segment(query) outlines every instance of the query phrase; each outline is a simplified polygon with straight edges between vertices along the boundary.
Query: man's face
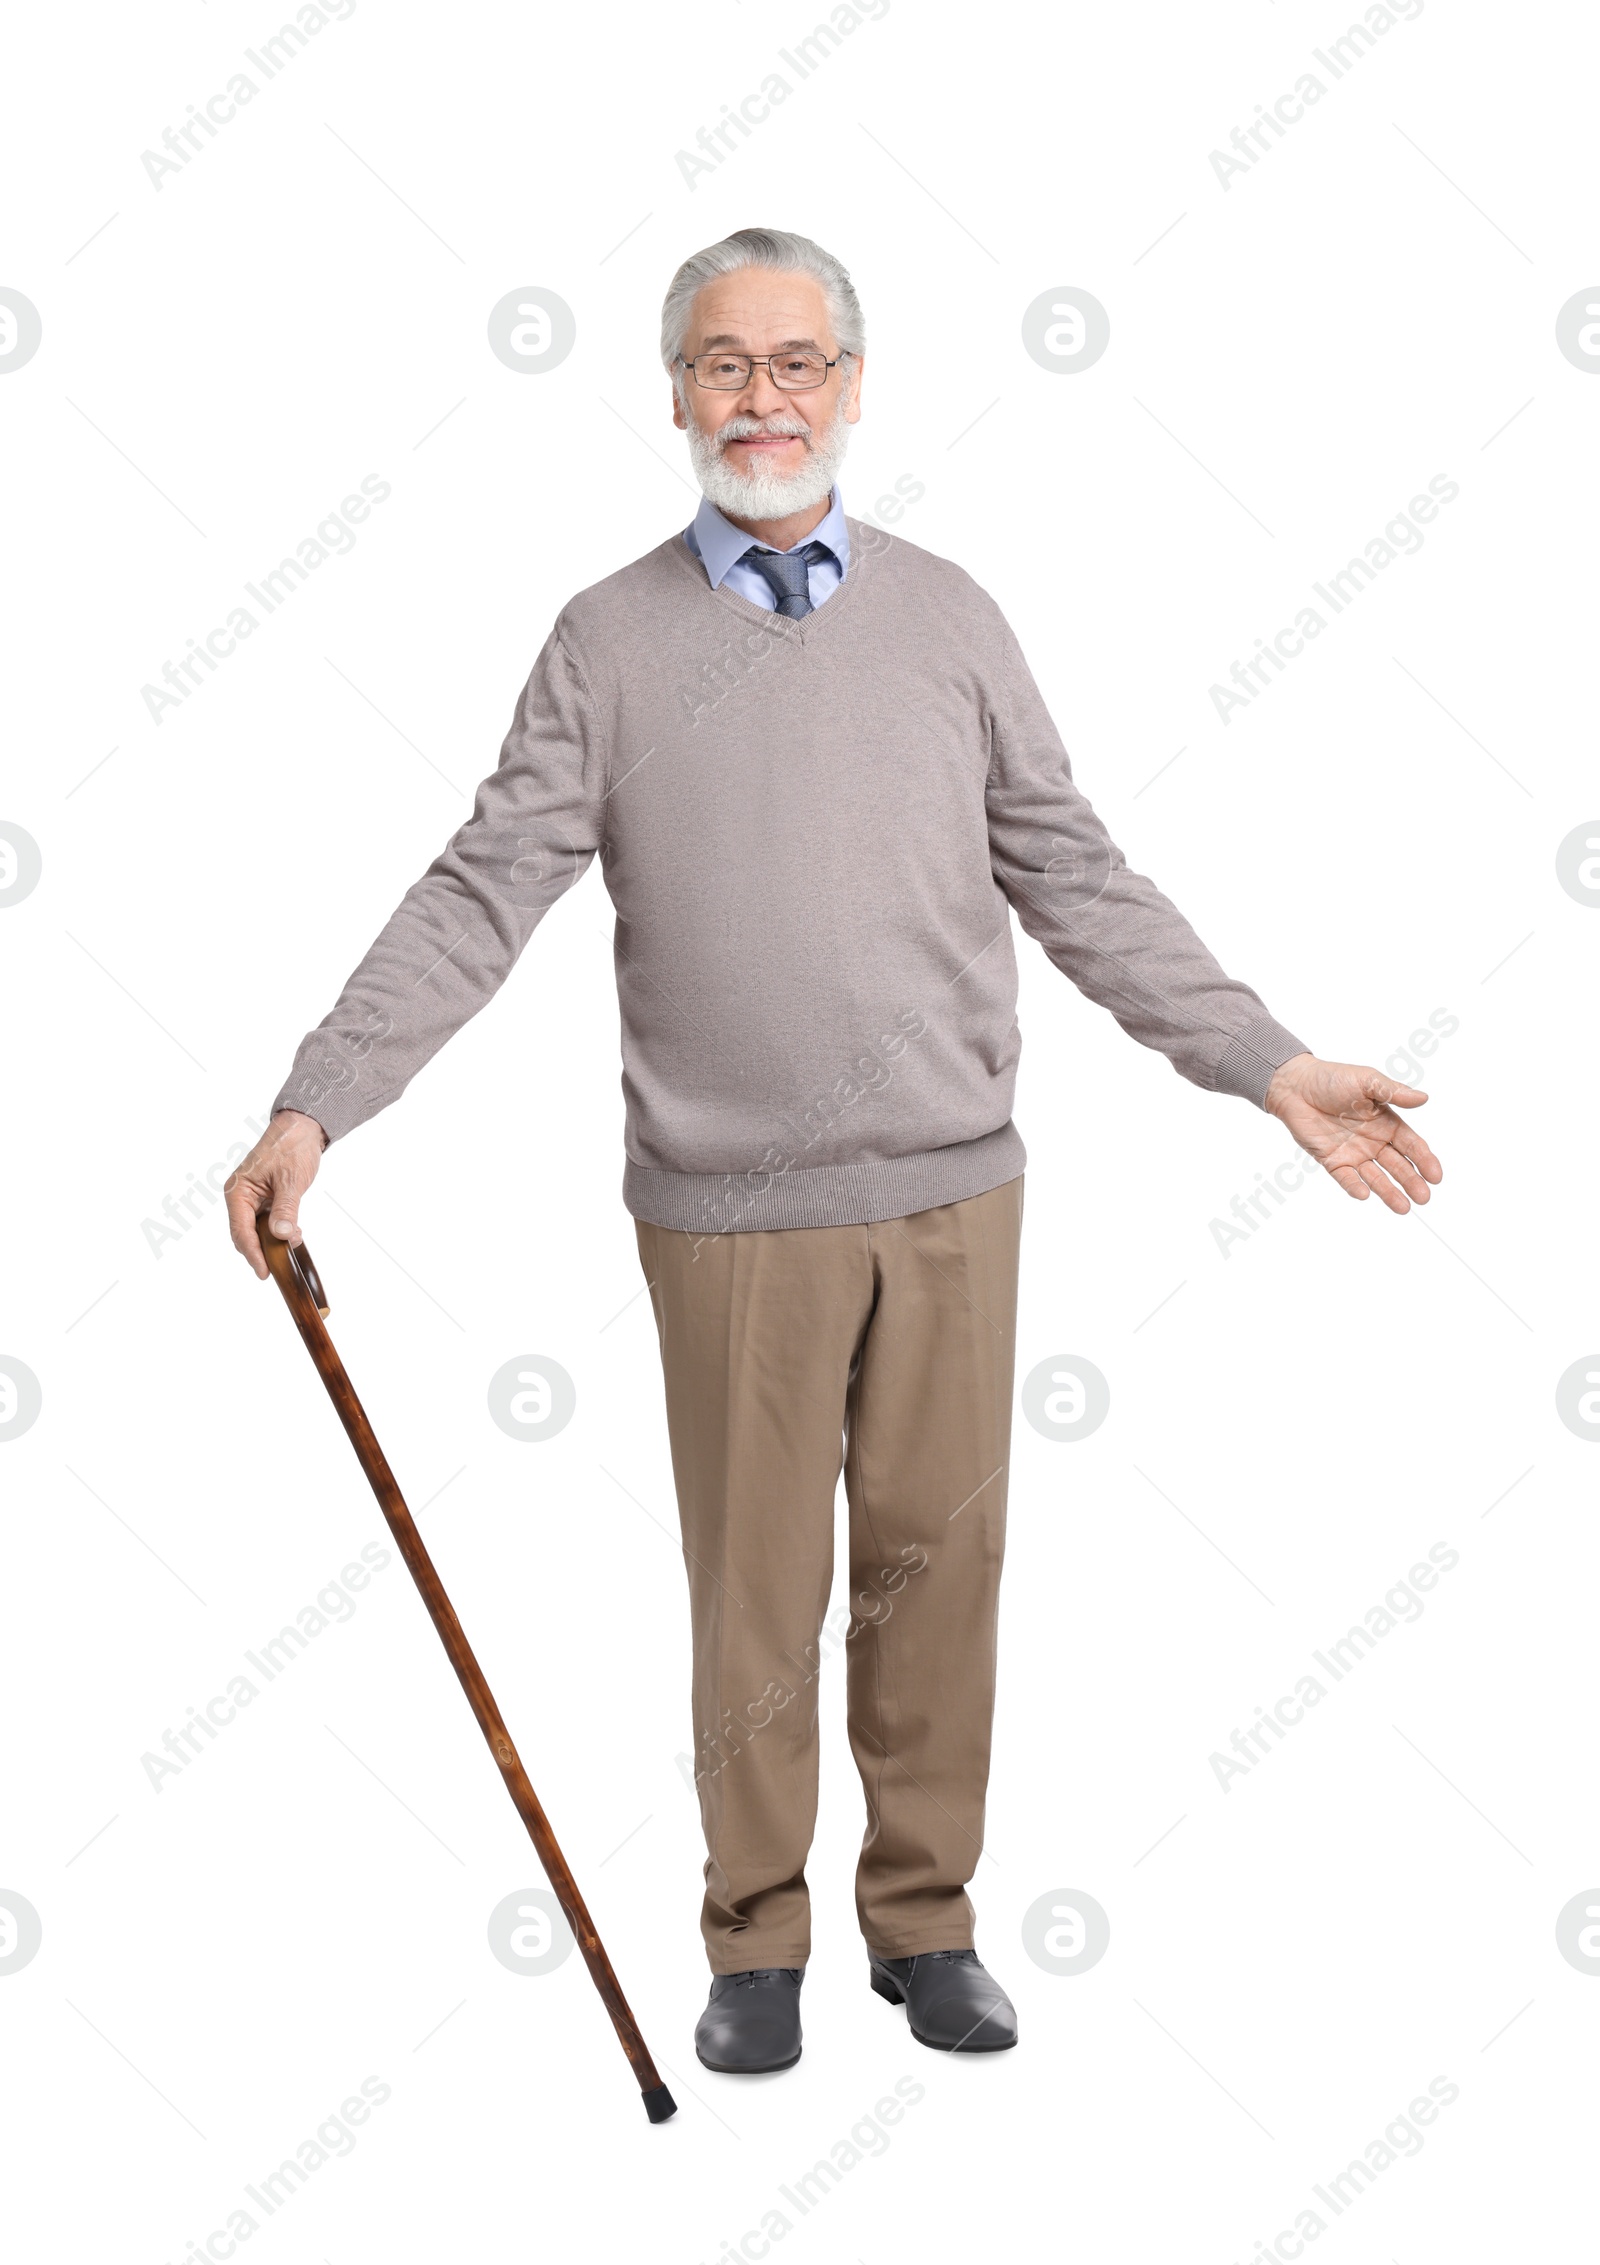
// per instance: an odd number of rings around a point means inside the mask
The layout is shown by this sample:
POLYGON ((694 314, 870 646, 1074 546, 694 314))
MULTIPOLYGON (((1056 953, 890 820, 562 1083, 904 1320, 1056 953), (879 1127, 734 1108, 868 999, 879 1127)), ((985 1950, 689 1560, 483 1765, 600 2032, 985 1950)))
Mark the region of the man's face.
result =
POLYGON ((702 388, 687 370, 674 399, 674 422, 689 433, 692 455, 703 486, 719 509, 752 518, 776 518, 787 509, 801 510, 827 494, 843 452, 847 426, 858 420, 860 363, 854 357, 836 360, 839 351, 820 284, 805 274, 749 268, 704 285, 696 296, 682 351, 686 360, 719 347, 762 357, 799 345, 814 347, 835 363, 822 387, 793 394, 776 387, 764 362, 758 362, 739 392, 702 388))

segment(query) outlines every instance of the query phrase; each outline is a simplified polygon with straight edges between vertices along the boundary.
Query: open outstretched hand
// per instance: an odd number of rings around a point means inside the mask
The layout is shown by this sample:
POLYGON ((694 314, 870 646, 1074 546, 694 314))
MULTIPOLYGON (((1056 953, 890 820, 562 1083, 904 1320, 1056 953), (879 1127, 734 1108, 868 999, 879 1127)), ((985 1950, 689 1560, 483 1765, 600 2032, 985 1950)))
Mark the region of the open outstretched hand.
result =
POLYGON ((1264 1100, 1267 1110, 1281 1119, 1296 1140, 1352 1197, 1362 1201, 1373 1192, 1397 1215, 1429 1200, 1429 1187, 1442 1181, 1442 1167, 1425 1140, 1393 1112, 1423 1106, 1428 1094, 1393 1080, 1374 1068, 1326 1061, 1304 1053, 1278 1066, 1264 1100))

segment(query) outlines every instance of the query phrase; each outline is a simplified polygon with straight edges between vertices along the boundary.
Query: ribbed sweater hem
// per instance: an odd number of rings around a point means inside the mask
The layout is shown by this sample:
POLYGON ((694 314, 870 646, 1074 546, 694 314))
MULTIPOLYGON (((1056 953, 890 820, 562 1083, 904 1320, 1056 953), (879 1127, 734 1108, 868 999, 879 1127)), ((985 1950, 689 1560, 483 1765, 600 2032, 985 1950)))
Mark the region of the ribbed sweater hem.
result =
POLYGON ((979 1195, 1022 1175, 1026 1164, 1026 1148, 1011 1121, 974 1140, 889 1159, 793 1169, 777 1174, 692 1174, 648 1169, 629 1158, 623 1178, 623 1203, 634 1217, 667 1229, 709 1235, 787 1228, 863 1224, 906 1216, 979 1195))

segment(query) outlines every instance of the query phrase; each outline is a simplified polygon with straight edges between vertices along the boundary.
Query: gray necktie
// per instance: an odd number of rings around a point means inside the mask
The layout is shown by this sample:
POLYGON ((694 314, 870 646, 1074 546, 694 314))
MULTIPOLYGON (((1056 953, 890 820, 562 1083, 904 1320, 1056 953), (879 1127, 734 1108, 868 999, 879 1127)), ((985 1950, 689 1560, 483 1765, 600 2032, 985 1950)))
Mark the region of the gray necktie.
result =
POLYGON ((802 618, 813 610, 808 587, 809 568, 813 564, 833 555, 826 544, 813 540, 799 549, 782 553, 750 547, 739 561, 753 566, 775 593, 777 613, 786 618, 802 618))

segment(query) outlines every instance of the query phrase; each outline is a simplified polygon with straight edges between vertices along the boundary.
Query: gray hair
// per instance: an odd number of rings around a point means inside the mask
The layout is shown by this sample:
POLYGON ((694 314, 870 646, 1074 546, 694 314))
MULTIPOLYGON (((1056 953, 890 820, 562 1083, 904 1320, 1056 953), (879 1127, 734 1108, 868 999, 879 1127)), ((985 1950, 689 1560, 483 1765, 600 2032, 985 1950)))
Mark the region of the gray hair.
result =
POLYGON ((865 350, 864 317, 850 276, 840 261, 808 237, 790 231, 744 228, 690 256, 675 273, 662 306, 661 361, 680 383, 675 364, 685 342, 693 299, 704 284, 750 266, 806 274, 821 285, 839 348, 859 357, 865 350))

